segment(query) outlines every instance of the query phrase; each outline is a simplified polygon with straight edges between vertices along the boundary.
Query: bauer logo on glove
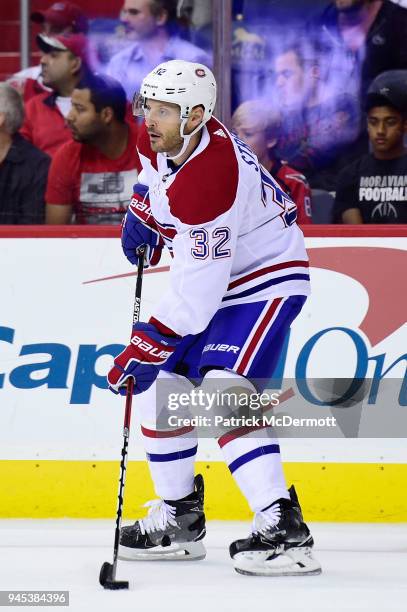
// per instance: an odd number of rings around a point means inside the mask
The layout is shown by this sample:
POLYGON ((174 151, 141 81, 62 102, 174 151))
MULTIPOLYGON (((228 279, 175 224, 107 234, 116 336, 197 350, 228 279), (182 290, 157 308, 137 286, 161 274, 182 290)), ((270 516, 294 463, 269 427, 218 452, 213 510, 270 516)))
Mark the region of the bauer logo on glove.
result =
MULTIPOLYGON (((139 349, 158 360, 161 359, 160 363, 164 363, 171 355, 173 351, 167 351, 161 350, 156 346, 145 341, 145 339, 138 336, 132 336, 131 343, 139 347, 139 349)), ((162 340, 162 344, 166 344, 166 342, 162 340)))
POLYGON ((139 218, 139 220, 147 224, 152 222, 151 215, 152 217, 151 208, 148 200, 140 200, 136 194, 134 194, 131 201, 129 206, 134 214, 139 218))
POLYGON ((145 267, 157 265, 161 257, 162 250, 164 243, 152 215, 148 195, 148 190, 146 186, 137 183, 134 187, 134 194, 130 203, 122 224, 122 232, 121 239, 123 252, 128 260, 133 264, 137 264, 139 250, 142 246, 146 246, 145 263, 145 267))
POLYGON ((128 377, 133 377, 135 381, 134 393, 138 394, 148 389, 156 379, 160 368, 173 353, 181 338, 168 336, 160 333, 152 323, 138 323, 133 326, 132 337, 130 343, 114 360, 114 366, 109 372, 107 377, 109 388, 114 393, 126 394, 126 385, 128 377))

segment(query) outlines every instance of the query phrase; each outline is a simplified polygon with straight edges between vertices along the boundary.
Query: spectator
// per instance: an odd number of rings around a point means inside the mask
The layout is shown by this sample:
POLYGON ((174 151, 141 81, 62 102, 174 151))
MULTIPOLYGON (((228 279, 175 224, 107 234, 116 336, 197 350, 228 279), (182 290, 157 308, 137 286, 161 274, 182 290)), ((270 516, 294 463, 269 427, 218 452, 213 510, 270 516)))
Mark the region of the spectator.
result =
POLYGON ((317 107, 319 103, 318 94, 318 69, 315 63, 316 57, 312 52, 306 59, 304 51, 297 43, 284 45, 275 57, 274 67, 275 89, 282 119, 279 147, 279 154, 290 163, 303 170, 309 170, 312 166, 308 142, 308 130, 307 113, 311 107, 317 107))
POLYGON ((275 58, 275 83, 282 117, 281 134, 277 148, 277 154, 291 165, 303 171, 307 176, 312 186, 334 191, 336 185, 337 171, 335 163, 339 157, 347 159, 349 146, 355 142, 360 132, 360 102, 356 97, 344 92, 333 92, 327 85, 326 68, 320 60, 319 45, 287 44, 275 58))
POLYGON ((275 58, 275 84, 280 101, 281 107, 286 110, 301 110, 304 106, 311 107, 320 104, 320 92, 319 88, 320 78, 317 54, 310 45, 288 44, 280 49, 275 58))
MULTIPOLYGON (((311 152, 311 165, 309 169, 304 166, 300 166, 306 173, 312 187, 335 192, 338 187, 338 177, 341 170, 368 151, 368 139, 362 115, 363 102, 369 85, 377 74, 387 70, 407 68, 407 10, 388 0, 334 0, 308 28, 308 36, 317 42, 317 55, 322 77, 322 87, 332 109, 322 107, 322 113, 308 113, 307 121, 308 131, 307 136, 308 148, 311 152), (335 130, 329 129, 330 115, 336 102, 343 101, 346 95, 348 99, 346 117, 347 121, 346 130, 341 132, 341 140, 336 144, 335 130), (320 137, 324 130, 327 135, 331 134, 331 142, 329 146, 321 147, 320 137)), ((291 163, 299 165, 296 159, 290 158, 291 163)))
MULTIPOLYGON (((80 33, 78 32, 86 33, 88 30, 88 22, 86 17, 82 11, 77 5, 70 2, 56 2, 47 9, 33 12, 30 17, 31 21, 43 25, 43 34, 50 36, 59 34, 80 33)), ((10 84, 21 92, 25 103, 34 96, 45 91, 51 91, 43 83, 41 75, 41 64, 20 71, 13 75, 9 80, 10 84)))
POLYGON ((81 82, 72 94, 72 107, 68 117, 68 124, 72 132, 74 140, 65 144, 56 154, 52 161, 46 195, 46 222, 50 224, 63 224, 70 223, 74 212, 76 223, 90 224, 95 223, 119 224, 133 193, 133 184, 137 182, 139 162, 136 148, 137 138, 137 127, 134 121, 127 123, 125 118, 127 106, 125 91, 119 83, 110 77, 93 75, 81 82))
POLYGON ((0 224, 38 224, 44 222, 44 198, 48 169, 50 160, 48 156, 44 154, 17 133, 23 121, 24 113, 23 103, 20 94, 8 84, 2 83, 0 87, 0 224))
POLYGON ((370 223, 384 224, 389 223, 407 223, 407 151, 404 145, 404 139, 407 129, 407 70, 387 71, 375 79, 369 89, 366 105, 367 115, 367 126, 372 152, 363 156, 350 165, 344 168, 339 177, 335 203, 335 221, 349 224, 370 223))
POLYGON ((242 104, 237 108, 232 117, 232 127, 240 139, 249 145, 258 158, 259 162, 264 166, 287 194, 291 196, 297 207, 297 223, 306 224, 311 223, 311 191, 305 178, 302 174, 279 159, 276 154, 276 148, 279 139, 281 122, 279 114, 268 108, 262 100, 250 100, 242 104))
POLYGON ((143 78, 148 73, 159 63, 173 59, 182 59, 210 65, 211 61, 209 56, 206 52, 187 41, 180 38, 176 33, 175 28, 177 19, 177 0, 124 0, 121 17, 126 29, 128 38, 131 43, 129 47, 113 56, 107 67, 107 73, 119 80, 125 88, 128 99, 132 100, 134 93, 138 92, 143 78))
POLYGON ((317 21, 317 29, 313 35, 325 46, 324 58, 333 84, 337 90, 364 96, 369 85, 376 76, 384 71, 407 68, 407 10, 389 0, 335 0, 325 10, 317 21))
POLYGON ((82 34, 67 34, 50 37, 40 34, 37 38, 37 42, 42 52, 41 63, 41 73, 44 84, 52 89, 51 93, 45 92, 34 97, 26 104, 26 117, 21 131, 22 135, 39 148, 52 156, 61 145, 71 139, 71 133, 66 122, 66 118, 70 110, 72 93, 82 77, 87 72, 86 63, 86 37, 82 34))

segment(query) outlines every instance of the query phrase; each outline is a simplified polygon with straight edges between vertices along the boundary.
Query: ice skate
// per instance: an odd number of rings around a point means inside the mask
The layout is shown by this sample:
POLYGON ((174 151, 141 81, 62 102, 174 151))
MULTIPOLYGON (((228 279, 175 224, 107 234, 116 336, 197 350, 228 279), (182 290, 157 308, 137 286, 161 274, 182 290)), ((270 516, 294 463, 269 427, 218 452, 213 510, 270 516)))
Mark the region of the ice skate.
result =
POLYGON ((196 560, 205 559, 206 551, 202 541, 206 533, 205 525, 204 504, 204 482, 201 475, 197 475, 194 480, 195 486, 194 492, 181 500, 174 501, 156 500, 146 504, 150 509, 146 518, 136 521, 133 525, 122 527, 120 536, 119 558, 125 560, 196 560))
POLYGON ((282 498, 273 503, 269 508, 257 513, 254 518, 252 534, 248 538, 235 541, 230 545, 230 554, 234 562, 235 571, 242 574, 260 576, 287 576, 314 575, 322 573, 320 563, 312 556, 313 539, 307 526, 304 522, 294 487, 289 489, 291 500, 282 498))

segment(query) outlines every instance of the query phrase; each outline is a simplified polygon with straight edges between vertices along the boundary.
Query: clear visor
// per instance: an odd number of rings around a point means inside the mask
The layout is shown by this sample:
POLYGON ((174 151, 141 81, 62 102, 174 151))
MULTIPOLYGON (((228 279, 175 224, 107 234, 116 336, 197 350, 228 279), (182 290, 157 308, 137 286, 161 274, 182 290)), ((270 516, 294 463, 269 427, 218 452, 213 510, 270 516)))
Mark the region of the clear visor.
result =
POLYGON ((132 112, 133 116, 138 117, 144 117, 145 113, 145 110, 146 98, 139 93, 137 91, 134 95, 132 103, 132 112))

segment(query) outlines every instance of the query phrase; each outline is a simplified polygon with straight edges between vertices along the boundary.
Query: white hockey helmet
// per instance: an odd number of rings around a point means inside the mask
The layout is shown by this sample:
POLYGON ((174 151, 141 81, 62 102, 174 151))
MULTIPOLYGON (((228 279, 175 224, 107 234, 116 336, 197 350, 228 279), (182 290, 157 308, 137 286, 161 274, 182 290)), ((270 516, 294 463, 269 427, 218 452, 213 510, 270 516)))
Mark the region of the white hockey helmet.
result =
POLYGON ((180 115, 181 121, 180 134, 186 141, 203 126, 212 116, 216 101, 216 82, 212 71, 203 64, 181 60, 172 60, 160 64, 144 78, 139 93, 135 95, 133 102, 133 114, 138 116, 142 115, 148 98, 175 104, 180 107, 180 115), (184 133, 184 128, 192 109, 201 104, 204 108, 203 122, 187 137, 184 133))

